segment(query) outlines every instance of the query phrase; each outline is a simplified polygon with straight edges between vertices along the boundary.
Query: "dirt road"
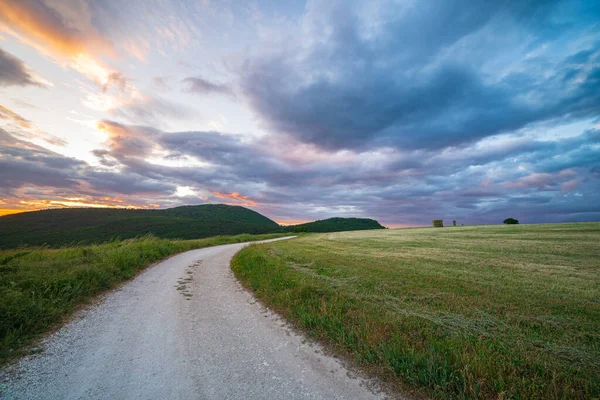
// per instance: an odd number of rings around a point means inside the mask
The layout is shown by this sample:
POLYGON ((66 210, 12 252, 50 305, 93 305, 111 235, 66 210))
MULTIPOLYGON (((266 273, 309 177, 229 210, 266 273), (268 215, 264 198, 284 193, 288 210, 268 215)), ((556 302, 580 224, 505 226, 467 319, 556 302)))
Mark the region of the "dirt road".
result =
POLYGON ((384 396, 372 392, 363 380, 352 376, 336 359, 324 355, 319 347, 305 342, 302 337, 292 333, 279 318, 263 309, 237 282, 230 271, 230 259, 245 244, 234 244, 191 251, 178 255, 152 267, 75 318, 63 328, 45 341, 45 352, 21 360, 17 367, 21 372, 18 377, 1 376, 6 381, 0 384, 0 397, 10 399, 312 399, 376 399, 384 396))

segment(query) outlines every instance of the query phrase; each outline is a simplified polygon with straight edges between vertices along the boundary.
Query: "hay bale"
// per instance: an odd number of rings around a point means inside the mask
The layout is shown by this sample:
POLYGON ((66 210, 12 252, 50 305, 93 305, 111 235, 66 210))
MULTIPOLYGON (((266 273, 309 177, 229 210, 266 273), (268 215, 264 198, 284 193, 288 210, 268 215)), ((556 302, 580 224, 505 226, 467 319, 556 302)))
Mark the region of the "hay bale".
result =
POLYGON ((441 220, 432 220, 433 227, 443 227, 443 220, 439 219, 441 220))

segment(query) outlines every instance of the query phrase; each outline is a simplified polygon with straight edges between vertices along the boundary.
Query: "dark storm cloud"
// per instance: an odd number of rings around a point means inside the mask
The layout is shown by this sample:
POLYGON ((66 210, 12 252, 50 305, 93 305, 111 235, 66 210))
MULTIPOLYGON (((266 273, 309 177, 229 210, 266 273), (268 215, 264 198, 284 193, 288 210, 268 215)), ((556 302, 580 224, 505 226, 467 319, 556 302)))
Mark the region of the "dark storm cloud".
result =
POLYGON ((576 119, 593 117, 600 113, 600 90, 599 71, 590 60, 598 58, 598 51, 591 45, 577 53, 550 57, 536 56, 534 51, 548 41, 551 51, 563 51, 559 40, 582 25, 592 26, 589 16, 580 21, 578 14, 559 2, 505 2, 455 3, 421 2, 407 9, 389 4, 385 9, 386 19, 372 28, 360 17, 360 7, 350 9, 339 2, 318 4, 307 14, 305 25, 309 25, 307 44, 288 40, 279 54, 251 58, 243 71, 242 87, 252 106, 274 131, 287 133, 304 142, 313 143, 327 149, 359 149, 393 146, 406 149, 439 148, 473 142, 484 137, 516 130, 533 123, 558 118, 576 119), (502 68, 482 67, 504 62, 499 56, 518 45, 523 67, 505 72, 502 68), (506 25, 520 36, 511 42, 502 42, 506 25), (491 54, 489 47, 498 43, 504 47, 491 54), (538 69, 545 62, 547 66, 542 74, 538 69))
POLYGON ((0 48, 0 86, 25 86, 30 85, 42 87, 46 87, 33 77, 26 66, 23 61, 0 48))
POLYGON ((213 82, 201 77, 187 77, 181 81, 186 85, 185 91, 191 93, 202 95, 209 94, 219 94, 231 96, 235 96, 232 88, 227 85, 213 82))

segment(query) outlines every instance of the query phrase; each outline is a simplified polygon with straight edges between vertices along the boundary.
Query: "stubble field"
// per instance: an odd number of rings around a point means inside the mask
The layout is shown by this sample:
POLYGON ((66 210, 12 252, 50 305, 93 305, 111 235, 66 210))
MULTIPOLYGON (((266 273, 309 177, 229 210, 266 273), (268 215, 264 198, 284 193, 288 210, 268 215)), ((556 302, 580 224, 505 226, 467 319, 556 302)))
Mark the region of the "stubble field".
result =
POLYGON ((315 338, 329 344, 336 351, 350 357, 360 365, 403 391, 412 390, 439 398, 597 398, 600 394, 600 223, 495 226, 404 229, 307 235, 293 240, 251 246, 238 254, 232 264, 236 276, 264 302, 315 338))

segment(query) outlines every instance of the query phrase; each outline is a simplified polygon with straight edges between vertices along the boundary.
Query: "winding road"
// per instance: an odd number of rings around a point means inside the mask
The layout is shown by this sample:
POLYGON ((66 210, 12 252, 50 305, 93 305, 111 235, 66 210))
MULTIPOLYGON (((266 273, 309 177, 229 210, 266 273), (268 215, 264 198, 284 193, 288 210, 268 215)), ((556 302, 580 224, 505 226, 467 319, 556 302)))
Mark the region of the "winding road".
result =
POLYGON ((324 355, 319 345, 311 344, 295 333, 278 317, 265 309, 237 282, 230 269, 230 260, 245 244, 233 244, 190 251, 173 257, 147 269, 133 280, 106 296, 97 304, 81 312, 66 325, 43 342, 44 352, 23 359, 10 370, 0 373, 0 398, 13 399, 320 399, 376 399, 385 397, 372 384, 352 374, 337 359, 324 355))

